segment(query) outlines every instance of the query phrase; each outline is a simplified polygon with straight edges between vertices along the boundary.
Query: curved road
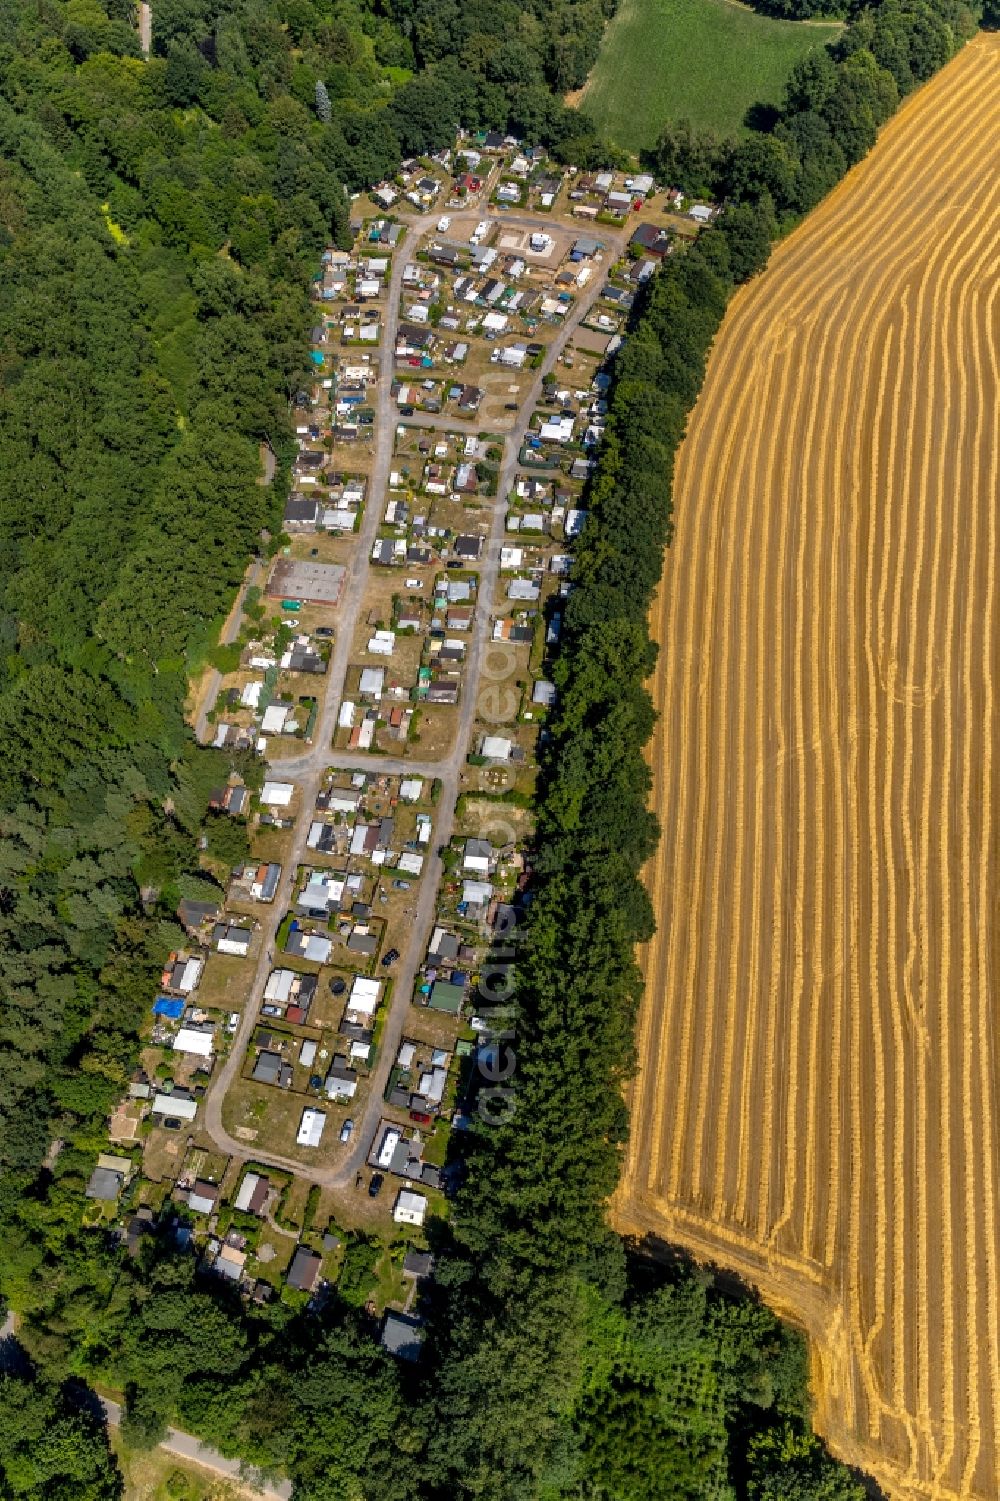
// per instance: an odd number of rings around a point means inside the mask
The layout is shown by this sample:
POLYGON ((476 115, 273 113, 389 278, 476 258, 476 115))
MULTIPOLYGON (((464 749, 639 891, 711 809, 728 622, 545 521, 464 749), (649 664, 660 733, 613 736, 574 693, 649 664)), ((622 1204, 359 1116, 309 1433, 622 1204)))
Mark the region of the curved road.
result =
MULTIPOLYGON (((384 1106, 383 1092, 398 1049, 415 982, 435 915, 443 867, 439 851, 450 843, 475 717, 483 656, 489 641, 509 493, 530 418, 541 397, 544 377, 552 370, 568 341, 599 296, 604 278, 598 275, 582 293, 548 349, 534 381, 523 397, 515 426, 505 439, 490 532, 484 552, 457 731, 451 753, 438 763, 338 754, 330 749, 339 714, 354 635, 368 580, 371 551, 383 511, 398 415, 390 393, 403 270, 420 236, 435 226, 438 215, 428 215, 414 221, 395 254, 381 348, 375 454, 363 522, 338 609, 339 623, 312 749, 300 756, 270 763, 272 775, 296 781, 299 809, 276 897, 262 920, 263 943, 251 990, 230 1053, 206 1092, 203 1127, 217 1148, 233 1156, 290 1171, 324 1187, 339 1189, 350 1185, 364 1162, 384 1106), (308 831, 325 774, 332 767, 393 774, 405 772, 440 778, 441 790, 434 816, 434 851, 426 858, 409 924, 407 942, 394 973, 392 997, 362 1117, 356 1122, 352 1145, 338 1165, 319 1169, 263 1149, 258 1142, 240 1142, 222 1124, 223 1099, 238 1072, 257 1019, 260 1001, 273 962, 276 930, 291 903, 297 867, 306 860, 308 831)), ((601 235, 612 262, 624 247, 627 229, 601 235)), ((503 215, 498 222, 529 229, 546 228, 545 220, 503 215)), ((454 431, 477 429, 456 419, 447 425, 454 431)), ((452 222, 474 222, 479 213, 456 215, 452 222)))

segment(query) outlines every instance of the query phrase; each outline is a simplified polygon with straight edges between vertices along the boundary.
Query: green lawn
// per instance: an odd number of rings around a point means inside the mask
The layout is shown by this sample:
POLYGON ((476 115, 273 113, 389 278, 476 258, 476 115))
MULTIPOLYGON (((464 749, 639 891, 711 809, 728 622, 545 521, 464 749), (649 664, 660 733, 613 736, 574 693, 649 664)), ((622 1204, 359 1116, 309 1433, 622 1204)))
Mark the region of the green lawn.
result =
POLYGON ((836 35, 840 24, 778 21, 762 16, 734 0, 622 0, 606 32, 599 55, 579 103, 614 143, 633 152, 653 145, 665 121, 687 117, 696 125, 713 127, 723 134, 739 131, 748 108, 755 103, 777 104, 781 100, 785 79, 795 62, 836 35))

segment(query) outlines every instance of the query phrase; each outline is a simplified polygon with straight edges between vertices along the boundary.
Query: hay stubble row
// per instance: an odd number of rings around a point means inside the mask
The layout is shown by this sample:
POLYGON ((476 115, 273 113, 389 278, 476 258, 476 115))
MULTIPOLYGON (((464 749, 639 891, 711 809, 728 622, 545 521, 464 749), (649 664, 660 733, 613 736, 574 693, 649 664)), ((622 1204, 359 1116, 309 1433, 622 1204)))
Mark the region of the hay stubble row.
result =
POLYGON ((870 156, 776 253, 767 272, 738 294, 724 321, 677 465, 676 529, 652 623, 662 648, 653 690, 660 716, 651 751, 662 843, 647 875, 660 927, 646 954, 631 1144, 614 1215, 621 1230, 665 1237, 743 1273, 810 1334, 819 1426, 839 1453, 867 1468, 897 1498, 996 1497, 1000 1492, 1000 1351, 997 1072, 994 1044, 996 845, 992 833, 994 621, 1000 422, 1000 37, 980 36, 897 114, 870 156))

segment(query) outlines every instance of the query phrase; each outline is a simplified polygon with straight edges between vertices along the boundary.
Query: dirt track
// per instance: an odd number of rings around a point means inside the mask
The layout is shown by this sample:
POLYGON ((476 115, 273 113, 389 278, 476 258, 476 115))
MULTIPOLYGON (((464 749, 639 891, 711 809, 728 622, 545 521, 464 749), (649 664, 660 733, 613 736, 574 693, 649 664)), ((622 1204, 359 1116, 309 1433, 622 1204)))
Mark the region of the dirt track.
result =
POLYGON ((677 466, 675 537, 652 622, 662 650, 653 692, 661 714, 652 750, 662 843, 649 874, 660 929, 647 954, 631 1147, 614 1215, 620 1230, 661 1235, 742 1272, 810 1332, 818 1425, 838 1453, 870 1470, 894 1498, 991 1498, 1000 1495, 1000 1232, 995 1039, 997 852, 991 825, 998 639, 994 585, 1000 493, 1000 36, 981 36, 898 113, 872 154, 777 252, 767 272, 739 294, 725 319, 677 466))

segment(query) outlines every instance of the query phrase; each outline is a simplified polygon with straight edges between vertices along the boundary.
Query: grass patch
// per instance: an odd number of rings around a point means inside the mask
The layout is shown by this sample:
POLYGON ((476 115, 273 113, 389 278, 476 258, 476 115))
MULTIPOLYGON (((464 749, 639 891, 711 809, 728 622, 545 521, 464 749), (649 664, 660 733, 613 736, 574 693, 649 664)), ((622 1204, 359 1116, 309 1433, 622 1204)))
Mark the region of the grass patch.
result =
POLYGON ((756 103, 779 104, 788 74, 795 63, 836 36, 841 24, 778 21, 761 15, 734 0, 623 0, 606 31, 598 57, 579 102, 600 128, 618 146, 634 152, 653 146, 665 122, 687 117, 697 126, 712 127, 724 134, 740 132, 747 110, 756 103))

